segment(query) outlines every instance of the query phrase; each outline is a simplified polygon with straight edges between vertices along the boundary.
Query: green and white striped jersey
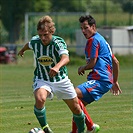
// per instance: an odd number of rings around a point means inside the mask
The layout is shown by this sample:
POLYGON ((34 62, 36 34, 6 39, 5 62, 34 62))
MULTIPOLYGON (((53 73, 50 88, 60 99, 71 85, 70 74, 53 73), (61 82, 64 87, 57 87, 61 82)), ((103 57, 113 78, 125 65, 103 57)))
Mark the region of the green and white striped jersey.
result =
POLYGON ((51 77, 50 78, 48 74, 50 70, 50 68, 54 67, 60 60, 60 56, 63 54, 65 54, 69 55, 68 53, 67 46, 65 42, 62 38, 53 35, 50 44, 46 46, 42 44, 41 40, 37 34, 36 36, 32 37, 31 41, 29 43, 29 48, 31 48, 33 50, 36 61, 36 68, 34 72, 34 79, 42 79, 46 81, 55 82, 57 82, 65 78, 68 74, 66 66, 63 66, 59 71, 57 75, 52 78, 51 77))

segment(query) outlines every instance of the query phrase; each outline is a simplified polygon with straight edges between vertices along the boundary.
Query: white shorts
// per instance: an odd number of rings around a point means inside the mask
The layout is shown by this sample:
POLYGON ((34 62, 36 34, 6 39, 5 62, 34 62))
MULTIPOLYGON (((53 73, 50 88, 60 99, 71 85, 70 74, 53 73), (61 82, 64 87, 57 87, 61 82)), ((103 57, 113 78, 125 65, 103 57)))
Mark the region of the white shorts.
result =
POLYGON ((51 98, 52 92, 56 95, 58 99, 72 99, 76 97, 77 95, 73 85, 68 77, 66 77, 66 78, 62 80, 57 82, 53 82, 45 81, 41 79, 34 80, 36 81, 34 82, 33 87, 34 91, 39 88, 43 88, 50 92, 51 94, 49 97, 51 98))

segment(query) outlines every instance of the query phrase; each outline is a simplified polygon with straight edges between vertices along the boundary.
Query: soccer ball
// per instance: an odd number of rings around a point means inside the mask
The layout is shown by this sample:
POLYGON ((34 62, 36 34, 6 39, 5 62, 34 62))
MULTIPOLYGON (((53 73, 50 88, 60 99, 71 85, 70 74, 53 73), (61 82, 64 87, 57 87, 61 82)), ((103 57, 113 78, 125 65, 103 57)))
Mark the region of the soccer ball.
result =
POLYGON ((33 128, 28 132, 31 133, 46 133, 40 128, 33 128))

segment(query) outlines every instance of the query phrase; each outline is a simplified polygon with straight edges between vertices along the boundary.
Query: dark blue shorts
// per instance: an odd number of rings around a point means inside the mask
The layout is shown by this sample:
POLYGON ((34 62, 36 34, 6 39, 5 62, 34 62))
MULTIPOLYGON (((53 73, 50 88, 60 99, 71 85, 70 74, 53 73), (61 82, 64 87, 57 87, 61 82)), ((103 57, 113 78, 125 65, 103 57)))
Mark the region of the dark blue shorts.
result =
POLYGON ((77 89, 78 87, 81 91, 83 96, 82 100, 88 103, 89 104, 94 101, 97 101, 98 100, 106 93, 112 88, 112 83, 103 81, 94 80, 90 80, 90 81, 85 82, 77 86, 77 89))

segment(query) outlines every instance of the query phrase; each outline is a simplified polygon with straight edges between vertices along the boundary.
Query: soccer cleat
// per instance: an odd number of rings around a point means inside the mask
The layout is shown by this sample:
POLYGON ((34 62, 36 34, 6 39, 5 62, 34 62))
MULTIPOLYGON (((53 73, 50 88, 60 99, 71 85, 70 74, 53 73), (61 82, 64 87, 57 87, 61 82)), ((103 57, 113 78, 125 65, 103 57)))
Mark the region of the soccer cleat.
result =
POLYGON ((96 124, 93 125, 93 130, 92 131, 88 131, 87 129, 86 133, 98 133, 99 129, 100 131, 100 126, 96 124))
POLYGON ((46 133, 53 133, 53 132, 48 125, 47 123, 47 125, 43 127, 43 131, 46 133))

